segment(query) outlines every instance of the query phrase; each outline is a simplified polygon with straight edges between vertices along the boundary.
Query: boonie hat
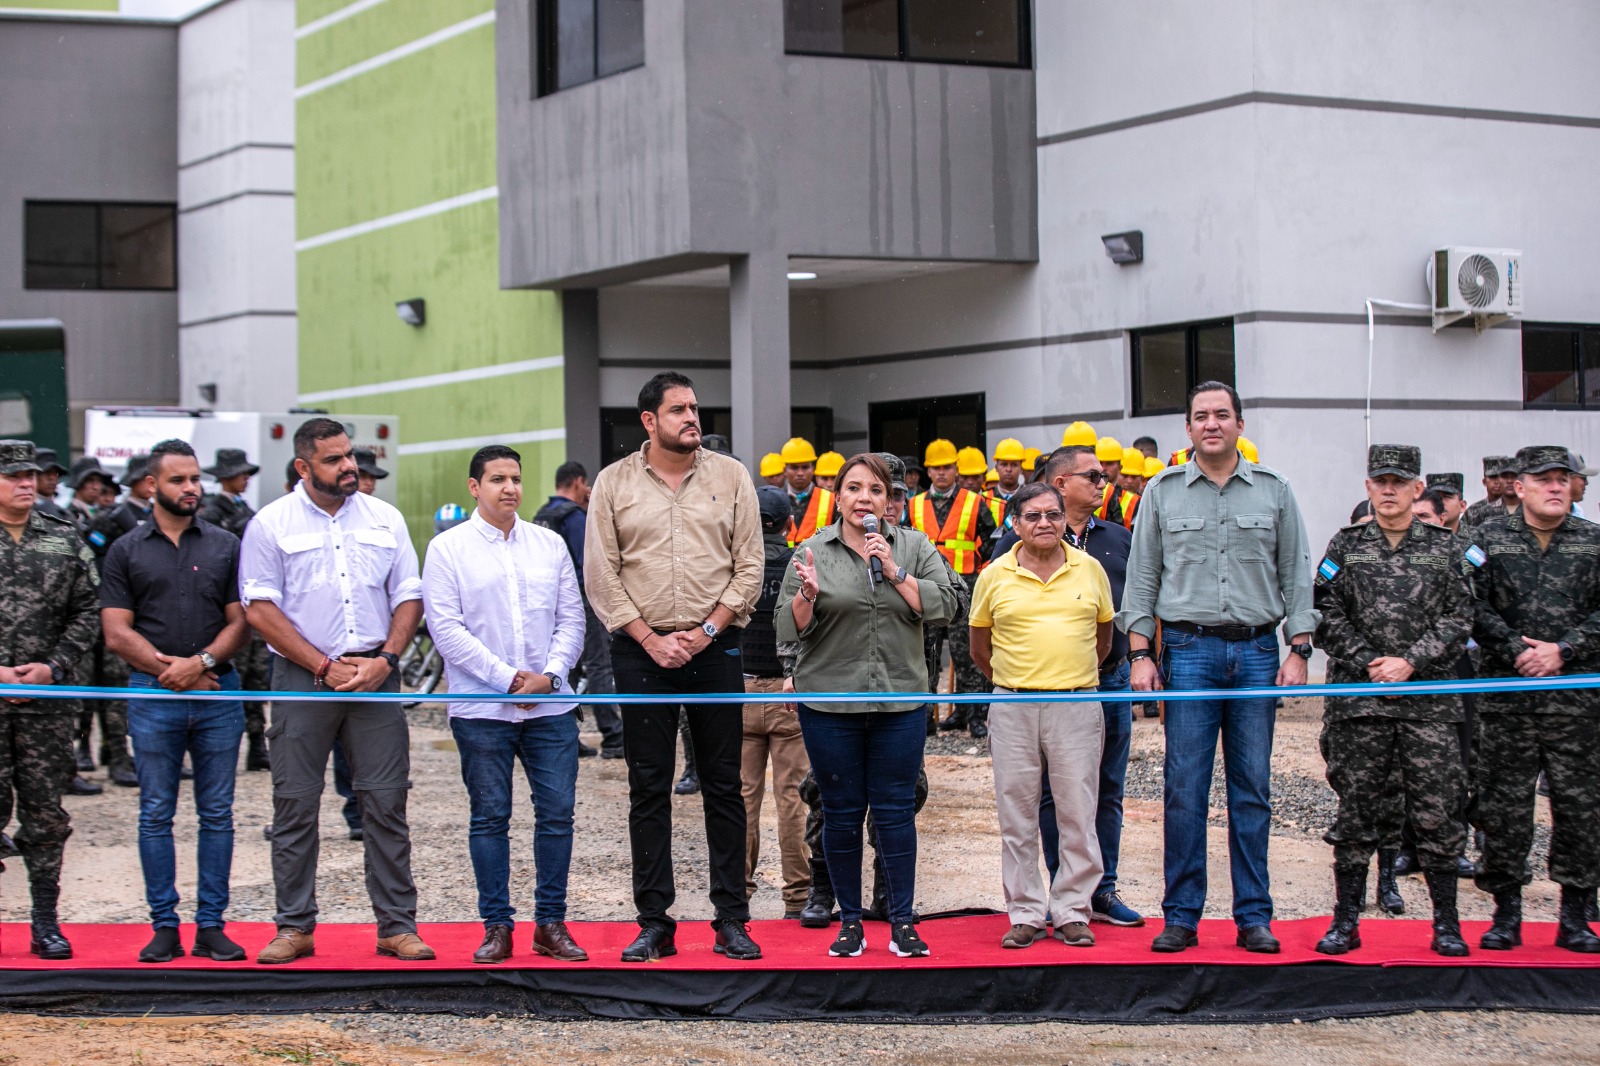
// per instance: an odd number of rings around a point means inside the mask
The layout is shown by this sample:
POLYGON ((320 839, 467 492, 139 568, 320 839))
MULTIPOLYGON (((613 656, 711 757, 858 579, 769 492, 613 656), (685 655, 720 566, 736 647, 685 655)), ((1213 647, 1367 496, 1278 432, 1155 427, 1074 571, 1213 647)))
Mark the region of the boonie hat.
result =
POLYGON ((54 448, 36 447, 36 462, 41 466, 41 472, 55 472, 61 474, 68 474, 68 469, 59 462, 58 453, 54 448))
POLYGON ((234 448, 221 448, 216 451, 214 464, 202 471, 220 481, 243 474, 256 475, 259 471, 259 466, 249 463, 246 450, 234 448))

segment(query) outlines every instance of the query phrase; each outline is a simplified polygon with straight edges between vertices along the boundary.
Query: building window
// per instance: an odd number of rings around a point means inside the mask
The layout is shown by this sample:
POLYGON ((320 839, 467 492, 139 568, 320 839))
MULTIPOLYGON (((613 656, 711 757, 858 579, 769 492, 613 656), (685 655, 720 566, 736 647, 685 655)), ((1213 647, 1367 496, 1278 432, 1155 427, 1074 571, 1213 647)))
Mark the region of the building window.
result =
POLYGON ((644 65, 644 35, 643 0, 538 0, 537 35, 538 95, 547 95, 644 65))
POLYGON ((974 393, 910 400, 869 403, 869 442, 871 451, 886 451, 898 455, 912 455, 921 463, 926 446, 936 439, 948 439, 958 447, 974 446, 987 454, 986 431, 986 393, 974 393))
POLYGON ((1531 324, 1525 323, 1522 329, 1523 401, 1528 408, 1600 409, 1600 326, 1531 324))
POLYGON ((1184 413, 1189 390, 1202 381, 1219 381, 1231 386, 1235 384, 1235 352, 1232 320, 1223 320, 1188 325, 1136 331, 1132 335, 1133 414, 1137 416, 1176 413, 1184 413))
POLYGON ((785 51, 800 54, 1026 67, 1029 63, 1027 0, 785 0, 785 51))
POLYGON ((172 290, 176 288, 176 208, 171 204, 100 203, 29 201, 24 204, 24 284, 27 289, 114 290, 172 290))

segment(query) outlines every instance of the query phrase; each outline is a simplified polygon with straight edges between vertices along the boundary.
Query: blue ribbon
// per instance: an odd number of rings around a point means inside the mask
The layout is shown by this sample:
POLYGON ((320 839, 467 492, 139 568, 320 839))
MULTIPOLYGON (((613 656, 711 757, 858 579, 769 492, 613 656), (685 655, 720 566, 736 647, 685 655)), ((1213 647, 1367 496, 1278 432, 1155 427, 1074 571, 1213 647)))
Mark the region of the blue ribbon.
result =
MULTIPOLYGON (((1008 700, 1005 693, 795 693, 792 699, 812 704, 899 703, 914 705, 930 703, 979 704, 1022 701, 1032 703, 1132 702, 1305 697, 1399 697, 1477 693, 1504 694, 1600 689, 1600 674, 1529 678, 1501 678, 1393 683, 1326 684, 1235 689, 1035 693, 1024 693, 1008 700)), ((55 700, 108 699, 230 701, 344 702, 354 700, 391 703, 443 702, 448 703, 513 704, 645 705, 666 703, 727 704, 785 702, 785 695, 772 693, 639 694, 578 694, 519 695, 466 693, 338 692, 325 689, 310 692, 248 691, 202 691, 174 692, 161 688, 143 688, 0 684, 0 699, 55 700)))

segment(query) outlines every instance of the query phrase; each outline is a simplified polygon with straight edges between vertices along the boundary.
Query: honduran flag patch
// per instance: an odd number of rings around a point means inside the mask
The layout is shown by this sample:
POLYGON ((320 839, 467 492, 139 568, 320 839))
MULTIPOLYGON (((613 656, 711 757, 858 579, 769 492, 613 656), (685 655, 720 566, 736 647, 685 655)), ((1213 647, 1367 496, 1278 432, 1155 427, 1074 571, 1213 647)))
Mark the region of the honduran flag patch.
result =
POLYGON ((1318 574, 1323 580, 1331 582, 1337 575, 1341 571, 1341 567, 1330 558, 1325 557, 1322 561, 1318 569, 1318 574))
POLYGON ((1475 567, 1481 567, 1486 563, 1487 557, 1484 551, 1477 544, 1471 544, 1465 553, 1465 559, 1475 567))

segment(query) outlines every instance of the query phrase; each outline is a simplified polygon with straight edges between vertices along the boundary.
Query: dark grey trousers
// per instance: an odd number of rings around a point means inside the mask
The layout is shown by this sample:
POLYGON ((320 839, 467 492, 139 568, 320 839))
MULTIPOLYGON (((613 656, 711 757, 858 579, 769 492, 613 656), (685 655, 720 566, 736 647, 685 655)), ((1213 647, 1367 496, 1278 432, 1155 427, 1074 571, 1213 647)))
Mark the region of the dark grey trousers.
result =
MULTIPOLYGON (((273 701, 272 723, 267 734, 271 746, 274 807, 272 846, 278 925, 312 931, 317 921, 316 878, 319 850, 319 815, 329 757, 336 737, 346 753, 363 815, 366 882, 381 938, 415 931, 416 893, 410 865, 410 844, 406 810, 409 780, 409 730, 400 704, 351 700, 347 702, 273 701)), ((312 691, 314 682, 311 672, 280 658, 271 674, 273 691, 312 691)), ((399 692, 399 675, 392 672, 381 691, 399 692)))

